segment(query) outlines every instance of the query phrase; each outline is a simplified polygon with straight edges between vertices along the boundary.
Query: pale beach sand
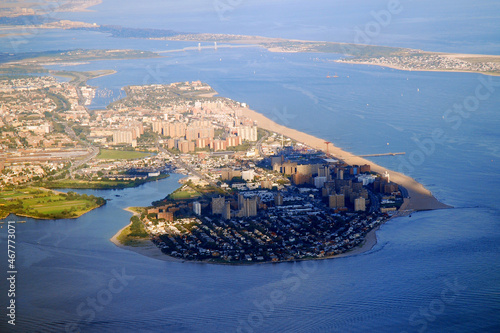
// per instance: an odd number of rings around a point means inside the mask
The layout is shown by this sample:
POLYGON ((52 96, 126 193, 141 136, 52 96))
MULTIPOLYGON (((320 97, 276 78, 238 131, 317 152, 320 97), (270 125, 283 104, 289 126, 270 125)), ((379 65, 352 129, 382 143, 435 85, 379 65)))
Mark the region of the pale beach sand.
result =
MULTIPOLYGON (((423 185, 419 183, 412 178, 401 173, 389 170, 370 161, 364 158, 356 156, 337 147, 330 143, 329 150, 329 154, 337 158, 342 160, 351 165, 362 165, 367 164, 371 165, 371 170, 380 174, 388 170, 391 181, 403 186, 408 190, 410 198, 404 209, 413 210, 426 210, 452 208, 440 202, 435 198, 429 190, 425 189, 423 185)), ((326 152, 325 140, 313 136, 278 124, 261 114, 249 109, 244 109, 243 114, 249 118, 257 122, 257 125, 267 130, 281 134, 313 148, 326 152)))
POLYGON ((353 256, 361 254, 369 251, 374 248, 377 243, 376 231, 378 231, 380 227, 381 226, 377 226, 369 232, 367 234, 362 244, 351 250, 347 252, 337 255, 331 257, 329 257, 333 259, 336 258, 340 258, 353 256))

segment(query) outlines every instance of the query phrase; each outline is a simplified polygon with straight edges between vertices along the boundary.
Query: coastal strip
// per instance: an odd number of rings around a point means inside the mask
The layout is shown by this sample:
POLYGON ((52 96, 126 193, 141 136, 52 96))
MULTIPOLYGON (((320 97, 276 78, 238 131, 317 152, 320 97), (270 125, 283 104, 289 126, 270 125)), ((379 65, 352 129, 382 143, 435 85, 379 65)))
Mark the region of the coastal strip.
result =
MULTIPOLYGON (((371 230, 365 235, 364 240, 359 246, 355 247, 344 253, 330 256, 326 256, 316 259, 326 259, 348 257, 362 254, 371 250, 377 243, 377 238, 376 233, 382 225, 393 218, 404 216, 414 211, 441 209, 451 208, 451 207, 438 201, 429 190, 412 178, 401 173, 389 170, 370 161, 345 151, 338 147, 334 147, 330 146, 327 154, 342 160, 351 165, 359 165, 370 164, 372 171, 382 174, 387 171, 394 182, 404 187, 409 192, 409 197, 404 199, 404 202, 399 211, 390 218, 384 219, 382 223, 371 230)), ((251 119, 257 123, 259 127, 269 131, 278 133, 304 144, 310 147, 326 153, 324 147, 325 140, 276 123, 258 112, 248 109, 243 109, 243 115, 251 119)), ((118 232, 111 240, 115 245, 151 258, 167 261, 185 262, 184 260, 175 258, 162 253, 160 249, 152 242, 148 240, 140 240, 139 243, 132 246, 121 244, 118 238, 122 231, 132 224, 129 224, 118 232)), ((206 263, 206 261, 189 260, 191 262, 206 263)), ((131 209, 125 209, 135 215, 139 215, 131 209)), ((300 260, 312 260, 309 258, 305 258, 300 260)))
POLYGON ((444 69, 431 69, 413 68, 409 68, 388 63, 381 63, 373 62, 373 60, 364 61, 358 60, 353 60, 346 59, 342 60, 338 60, 334 62, 345 64, 360 65, 365 65, 376 66, 384 68, 389 68, 402 71, 419 72, 437 72, 460 73, 474 73, 491 76, 500 76, 500 73, 492 72, 481 72, 473 70, 444 69))
MULTIPOLYGON (((128 250, 147 257, 158 260, 169 262, 176 262, 205 263, 227 265, 239 265, 241 264, 223 263, 217 263, 199 260, 190 260, 188 261, 173 257, 163 253, 160 248, 155 245, 152 241, 144 239, 145 240, 138 241, 139 243, 133 246, 122 244, 118 238, 122 232, 131 226, 133 222, 131 222, 119 230, 110 240, 113 244, 122 249, 128 250)), ((377 243, 377 238, 376 233, 382 225, 381 224, 367 233, 362 244, 344 253, 331 256, 326 256, 321 258, 311 259, 298 259, 295 261, 312 260, 319 260, 341 258, 356 256, 367 252, 373 249, 377 243)), ((254 262, 252 263, 244 263, 244 265, 267 264, 271 262, 254 262)), ((130 212, 135 215, 139 215, 128 207, 123 210, 130 212)), ((393 218, 390 218, 383 222, 385 223, 393 218)))
POLYGON ((341 63, 365 65, 374 65, 408 71, 468 72, 496 76, 500 75, 500 56, 496 55, 450 53, 440 52, 432 52, 415 49, 375 45, 303 40, 273 38, 254 36, 218 34, 183 34, 175 36, 155 39, 160 39, 177 41, 206 42, 217 43, 257 45, 266 49, 270 52, 281 53, 321 53, 343 55, 343 59, 335 60, 335 62, 341 63))
MULTIPOLYGON (((426 210, 453 208, 438 201, 429 190, 412 178, 401 173, 389 170, 366 159, 345 151, 338 147, 330 145, 328 153, 339 159, 340 159, 351 165, 358 165, 371 164, 371 170, 382 175, 387 170, 392 181, 406 188, 409 194, 409 198, 406 198, 402 209, 419 211, 426 210)), ((326 152, 324 140, 288 127, 278 124, 260 113, 246 108, 242 113, 249 118, 257 122, 258 126, 266 130, 278 133, 318 150, 326 152)))
MULTIPOLYGON (((132 222, 131 222, 125 226, 118 231, 110 240, 114 244, 118 247, 124 249, 131 251, 150 258, 164 261, 173 262, 183 262, 183 260, 166 255, 149 239, 137 240, 138 243, 135 246, 125 245, 120 242, 118 238, 120 234, 132 225, 132 222)), ((133 210, 129 206, 128 208, 124 208, 124 210, 133 214, 133 216, 138 216, 139 214, 133 210)))

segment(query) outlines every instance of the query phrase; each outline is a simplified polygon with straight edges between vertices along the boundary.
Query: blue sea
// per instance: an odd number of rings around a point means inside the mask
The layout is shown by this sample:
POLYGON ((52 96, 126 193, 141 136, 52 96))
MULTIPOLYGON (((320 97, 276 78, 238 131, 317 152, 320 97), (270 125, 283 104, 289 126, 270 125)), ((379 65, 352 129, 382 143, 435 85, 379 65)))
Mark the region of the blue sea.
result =
MULTIPOLYGON (((498 202, 500 195, 500 78, 468 73, 410 72, 372 66, 335 63, 342 55, 271 53, 260 47, 248 48, 225 48, 163 53, 164 58, 95 62, 74 66, 51 66, 71 70, 115 69, 118 73, 88 81, 99 90, 91 108, 100 109, 124 94, 122 86, 200 80, 212 85, 219 95, 250 104, 251 108, 282 124, 322 138, 358 155, 405 151, 407 155, 371 158, 376 163, 412 176, 453 209, 421 212, 387 222, 377 233, 378 243, 372 250, 361 255, 330 260, 243 266, 232 266, 158 261, 117 247, 108 240, 127 223, 131 215, 122 209, 130 206, 147 205, 176 189, 180 175, 133 189, 105 191, 79 191, 111 199, 108 204, 75 220, 36 221, 16 225, 18 275, 16 299, 18 325, 11 327, 2 316, 0 330, 16 332, 466 332, 500 332, 500 212, 498 202)), ((188 32, 234 33, 275 37, 352 42, 390 6, 388 1, 222 1, 149 1, 139 9, 134 1, 105 0, 88 13, 53 13, 56 18, 127 26, 171 29, 188 32)), ((450 52, 500 54, 500 4, 496 1, 398 1, 400 11, 387 16, 388 24, 370 39, 369 43, 450 52)), ((181 49, 198 43, 113 38, 105 34, 80 31, 36 30, 28 35, 1 39, 0 51, 13 53, 78 48, 125 48, 160 51, 181 49)), ((6 272, 6 226, 0 230, 3 258, 0 266, 6 272)), ((7 297, 1 296, 0 305, 5 310, 7 297)), ((0 284, 3 293, 8 289, 4 278, 0 284)))

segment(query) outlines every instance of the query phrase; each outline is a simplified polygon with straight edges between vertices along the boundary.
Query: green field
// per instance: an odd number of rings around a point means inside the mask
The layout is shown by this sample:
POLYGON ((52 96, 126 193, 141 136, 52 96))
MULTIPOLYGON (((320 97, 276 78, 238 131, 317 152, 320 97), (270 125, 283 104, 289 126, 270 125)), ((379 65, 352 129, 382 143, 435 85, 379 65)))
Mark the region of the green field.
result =
POLYGON ((105 204, 105 200, 101 198, 87 195, 86 194, 80 195, 73 192, 62 193, 40 188, 27 187, 0 191, 0 217, 5 218, 8 214, 13 213, 19 215, 42 219, 76 218, 92 210, 105 204))
POLYGON ((108 149, 101 149, 99 155, 96 157, 99 159, 105 159, 124 160, 128 160, 142 158, 146 157, 151 155, 151 153, 135 151, 127 151, 108 149))
POLYGON ((182 200, 195 198, 201 196, 201 194, 197 191, 193 189, 189 186, 185 185, 175 191, 171 194, 169 196, 170 199, 177 200, 182 200))
POLYGON ((91 181, 87 180, 75 180, 69 179, 55 180, 43 183, 43 187, 54 189, 64 189, 68 188, 75 189, 120 189, 136 187, 146 183, 163 179, 170 177, 168 174, 161 174, 160 176, 154 177, 149 177, 145 179, 129 180, 105 180, 107 179, 91 181))

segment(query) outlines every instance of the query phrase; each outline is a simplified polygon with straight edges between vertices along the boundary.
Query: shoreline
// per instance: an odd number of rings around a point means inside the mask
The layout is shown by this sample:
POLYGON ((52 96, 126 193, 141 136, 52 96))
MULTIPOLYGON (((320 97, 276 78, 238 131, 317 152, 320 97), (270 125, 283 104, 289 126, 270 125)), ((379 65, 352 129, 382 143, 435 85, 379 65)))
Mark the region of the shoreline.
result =
MULTIPOLYGON (((119 230, 110 240, 113 244, 122 249, 134 252, 141 255, 154 259, 169 262, 203 264, 225 265, 240 266, 271 264, 275 264, 313 260, 323 260, 344 258, 363 254, 372 250, 378 242, 376 233, 381 227, 383 225, 394 218, 403 216, 393 216, 384 221, 379 225, 374 228, 367 233, 362 243, 346 252, 339 254, 317 258, 311 258, 297 259, 286 261, 270 262, 272 261, 256 262, 229 263, 194 260, 186 260, 173 257, 163 253, 151 240, 138 240, 141 244, 137 246, 122 245, 118 239, 118 237, 122 231, 130 226, 131 222, 119 230)), ((126 211, 133 212, 127 208, 125 208, 126 211)))
MULTIPOLYGON (((388 218, 367 233, 362 243, 356 247, 344 253, 320 258, 291 260, 293 261, 334 259, 353 256, 365 253, 373 249, 377 242, 377 238, 376 233, 382 225, 395 218, 404 216, 410 212, 441 209, 448 209, 453 207, 440 202, 432 194, 432 193, 414 179, 401 173, 393 171, 378 165, 373 162, 345 151, 331 144, 328 153, 332 156, 340 159, 351 165, 361 165, 368 164, 371 166, 371 170, 380 174, 388 171, 392 181, 406 188, 409 194, 409 198, 405 198, 404 202, 399 211, 395 215, 388 218)), ((306 133, 280 125, 268 118, 262 114, 250 109, 244 109, 243 114, 249 118, 257 122, 257 125, 263 129, 281 134, 313 148, 326 153, 326 149, 322 148, 325 140, 318 138, 306 133)), ((121 244, 117 238, 123 230, 131 224, 129 224, 117 232, 110 240, 118 247, 155 259, 172 262, 183 262, 207 264, 241 265, 270 264, 274 262, 236 263, 220 263, 207 261, 185 260, 172 257, 165 254, 150 240, 146 240, 139 246, 129 246, 121 244)), ((137 214, 126 207, 124 210, 137 214)))
POLYGON ((441 69, 443 70, 435 69, 409 69, 394 65, 386 64, 382 64, 372 63, 364 61, 360 61, 338 60, 333 61, 341 64, 364 65, 368 65, 394 69, 402 71, 413 72, 430 72, 453 73, 474 73, 489 76, 500 76, 500 73, 494 73, 484 72, 461 70, 449 70, 441 69))
MULTIPOLYGON (((122 249, 134 252, 141 255, 154 259, 171 262, 184 262, 185 260, 180 259, 169 256, 165 254, 149 239, 139 240, 140 244, 139 246, 132 246, 124 245, 118 240, 118 236, 120 235, 122 231, 131 226, 132 221, 122 228, 115 234, 109 240, 116 246, 122 249)), ((139 214, 131 210, 129 207, 122 209, 133 214, 133 216, 139 214)))
MULTIPOLYGON (((330 143, 328 154, 336 158, 340 159, 351 165, 360 165, 369 164, 372 171, 381 174, 388 170, 391 180, 395 183, 402 186, 408 190, 409 196, 405 209, 417 211, 452 208, 452 206, 447 205, 438 201, 432 194, 432 193, 414 179, 401 173, 390 170, 364 158, 357 156, 338 147, 330 143)), ((269 131, 278 133, 304 144, 319 151, 326 152, 324 140, 303 132, 280 125, 258 112, 246 108, 242 113, 249 118, 257 122, 257 126, 269 131)))

